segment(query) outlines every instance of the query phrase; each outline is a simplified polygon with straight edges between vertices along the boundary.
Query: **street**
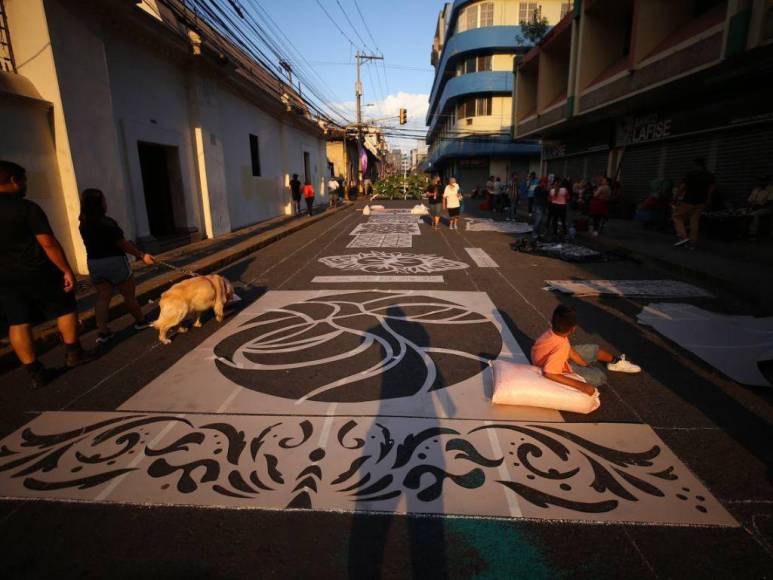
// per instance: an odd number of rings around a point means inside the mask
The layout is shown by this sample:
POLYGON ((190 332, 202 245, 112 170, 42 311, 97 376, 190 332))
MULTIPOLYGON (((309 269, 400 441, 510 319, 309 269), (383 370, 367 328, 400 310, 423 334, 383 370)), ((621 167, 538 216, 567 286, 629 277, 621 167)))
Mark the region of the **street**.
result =
MULTIPOLYGON (((362 216, 362 203, 285 237, 217 272, 233 282, 239 298, 220 325, 208 314, 203 324, 162 345, 153 329, 134 332, 128 315, 112 323, 116 336, 97 361, 69 371, 42 390, 28 389, 20 368, 0 376, 0 521, 3 549, 0 567, 3 577, 341 577, 410 577, 765 578, 773 572, 773 489, 770 476, 773 405, 770 389, 741 386, 636 318, 648 303, 679 302, 726 314, 759 315, 749 304, 718 288, 706 288, 715 298, 644 299, 625 297, 574 297, 544 290, 546 280, 659 280, 679 278, 631 260, 579 264, 510 250, 515 234, 431 226, 406 212, 414 202, 384 202, 390 213, 362 216), (576 307, 580 330, 572 341, 596 343, 643 366, 641 375, 612 374, 601 390, 601 408, 587 415, 520 407, 490 407, 490 361, 506 356, 521 363, 561 302, 576 307), (386 315, 403 321, 391 335, 372 325, 386 315), (506 425, 529 431, 530 443, 498 428, 506 425), (394 459, 390 473, 380 462, 394 459)), ((50 366, 60 366, 64 351, 59 347, 41 357, 50 366)), ((83 343, 94 349, 95 331, 83 343)), ((143 305, 155 317, 155 304, 143 305)))

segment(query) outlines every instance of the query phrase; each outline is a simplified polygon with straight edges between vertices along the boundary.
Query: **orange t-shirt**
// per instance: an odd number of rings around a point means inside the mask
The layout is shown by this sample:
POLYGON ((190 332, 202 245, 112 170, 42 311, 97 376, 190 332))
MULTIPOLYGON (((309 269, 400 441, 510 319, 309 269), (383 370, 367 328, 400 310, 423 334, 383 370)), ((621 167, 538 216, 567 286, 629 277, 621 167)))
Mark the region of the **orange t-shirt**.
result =
POLYGON ((310 198, 315 197, 315 192, 312 185, 304 185, 303 190, 303 194, 304 198, 310 198))
POLYGON ((547 331, 537 339, 532 348, 531 355, 532 364, 542 369, 543 373, 556 374, 572 373, 568 361, 571 348, 568 337, 555 334, 552 329, 547 331))

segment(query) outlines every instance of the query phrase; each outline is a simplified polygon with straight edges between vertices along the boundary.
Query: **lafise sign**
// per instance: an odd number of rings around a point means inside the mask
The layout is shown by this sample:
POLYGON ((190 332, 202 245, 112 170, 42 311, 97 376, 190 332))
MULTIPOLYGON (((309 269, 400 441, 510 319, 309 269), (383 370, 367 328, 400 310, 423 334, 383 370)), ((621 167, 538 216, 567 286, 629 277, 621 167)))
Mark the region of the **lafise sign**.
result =
POLYGON ((646 117, 635 118, 631 133, 631 143, 635 144, 653 140, 661 139, 671 135, 672 123, 672 119, 659 119, 657 114, 653 114, 646 117))

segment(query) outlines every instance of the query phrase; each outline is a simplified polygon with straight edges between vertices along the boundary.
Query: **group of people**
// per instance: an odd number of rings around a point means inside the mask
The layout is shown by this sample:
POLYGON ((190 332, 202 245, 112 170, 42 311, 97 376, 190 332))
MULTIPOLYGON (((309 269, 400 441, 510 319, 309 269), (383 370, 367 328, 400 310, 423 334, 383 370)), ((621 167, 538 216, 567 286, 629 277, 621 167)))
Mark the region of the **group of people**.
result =
MULTIPOLYGON (((310 180, 306 180, 303 184, 299 179, 298 174, 293 174, 289 184, 290 191, 295 215, 299 217, 306 214, 310 217, 313 213, 313 209, 316 196, 316 192, 310 180), (302 209, 302 199, 305 203, 305 210, 302 209)), ((342 177, 331 176, 327 183, 328 192, 330 197, 329 203, 332 208, 343 202, 345 195, 345 190, 344 181, 342 177)))
POLYGON ((447 185, 443 186, 441 178, 435 175, 432 179, 429 187, 425 193, 429 208, 429 212, 431 217, 433 230, 438 230, 440 226, 441 216, 442 211, 446 211, 449 218, 449 229, 454 230, 458 229, 459 216, 461 212, 463 200, 463 196, 459 185, 454 177, 449 178, 447 185))
MULTIPOLYGON (((75 295, 76 277, 52 229, 45 213, 37 204, 26 199, 27 185, 26 169, 15 163, 0 160, 0 306, 9 326, 9 339, 16 354, 26 370, 31 386, 37 388, 49 383, 56 373, 39 362, 35 351, 32 325, 54 318, 65 346, 65 368, 72 368, 96 359, 95 353, 82 348, 79 338, 79 325, 75 295)), ((116 289, 123 297, 125 306, 134 319, 134 329, 140 330, 149 326, 136 299, 134 276, 127 258, 129 254, 149 265, 154 263, 154 258, 126 239, 118 223, 107 215, 107 202, 101 190, 91 188, 83 191, 81 196, 80 233, 86 249, 89 274, 96 293, 95 316, 98 332, 97 343, 107 343, 113 336, 108 325, 109 304, 116 289)))
POLYGON ((513 177, 513 195, 511 216, 515 218, 515 211, 521 200, 525 198, 529 217, 533 224, 533 239, 547 237, 554 239, 559 238, 559 227, 561 237, 566 237, 570 230, 568 223, 569 208, 590 216, 592 223, 589 228, 593 236, 597 236, 602 232, 609 214, 609 208, 612 192, 609 179, 605 176, 598 177, 595 181, 583 180, 572 183, 569 178, 563 178, 553 175, 538 177, 535 172, 531 172, 522 181, 516 173, 513 177))

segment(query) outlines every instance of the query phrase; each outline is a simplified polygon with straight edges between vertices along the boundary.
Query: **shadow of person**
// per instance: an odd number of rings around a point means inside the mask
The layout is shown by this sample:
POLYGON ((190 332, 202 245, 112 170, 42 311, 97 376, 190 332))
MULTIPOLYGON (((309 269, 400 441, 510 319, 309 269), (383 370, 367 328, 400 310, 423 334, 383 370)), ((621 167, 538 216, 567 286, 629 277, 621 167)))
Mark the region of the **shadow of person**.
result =
MULTIPOLYGON (((379 410, 373 420, 368 437, 374 437, 374 431, 386 429, 392 439, 387 443, 392 450, 377 474, 371 461, 366 461, 358 474, 362 481, 367 479, 370 491, 376 489, 387 479, 393 482, 380 490, 363 494, 364 487, 358 492, 362 498, 353 517, 348 552, 348 570, 350 578, 376 578, 404 575, 409 565, 413 578, 444 578, 448 577, 445 533, 442 515, 444 511, 442 495, 445 475, 444 451, 441 436, 446 432, 439 419, 438 415, 454 416, 455 409, 449 399, 436 396, 447 386, 442 372, 423 349, 430 346, 430 337, 421 323, 407 319, 405 311, 400 306, 388 307, 380 319, 381 325, 368 329, 370 333, 387 339, 394 352, 382 351, 384 358, 391 357, 398 365, 381 375, 381 396, 379 410), (437 411, 420 418, 389 417, 384 406, 385 401, 394 401, 395 393, 404 393, 407 385, 415 388, 418 396, 430 396, 437 411)), ((407 410, 410 406, 410 397, 405 397, 407 410)))

